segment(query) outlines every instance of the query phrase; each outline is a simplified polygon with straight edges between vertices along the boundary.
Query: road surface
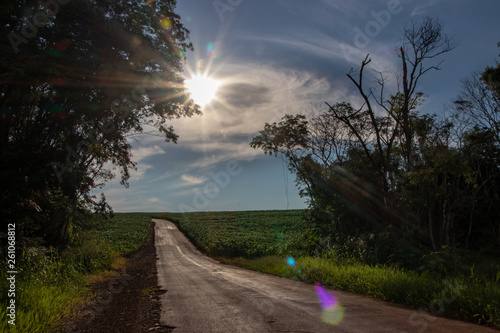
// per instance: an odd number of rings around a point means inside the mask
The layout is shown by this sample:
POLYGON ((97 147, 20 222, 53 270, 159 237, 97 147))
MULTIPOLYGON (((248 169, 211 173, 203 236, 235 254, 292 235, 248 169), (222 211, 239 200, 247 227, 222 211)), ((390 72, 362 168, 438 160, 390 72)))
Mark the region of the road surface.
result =
MULTIPOLYGON (((426 313, 362 296, 327 289, 326 295, 335 295, 336 301, 343 309, 343 317, 339 306, 323 310, 318 292, 322 292, 321 288, 308 284, 221 264, 202 254, 189 242, 173 223, 155 219, 155 242, 157 253, 158 286, 166 292, 161 296, 162 310, 160 323, 172 327, 174 333, 247 332, 312 332, 316 333, 329 332, 395 332, 400 333, 455 332, 493 333, 498 331, 480 326, 432 316, 426 313), (325 323, 325 321, 339 322, 335 325, 325 323)), ((332 299, 332 296, 323 296, 323 299, 332 299)))

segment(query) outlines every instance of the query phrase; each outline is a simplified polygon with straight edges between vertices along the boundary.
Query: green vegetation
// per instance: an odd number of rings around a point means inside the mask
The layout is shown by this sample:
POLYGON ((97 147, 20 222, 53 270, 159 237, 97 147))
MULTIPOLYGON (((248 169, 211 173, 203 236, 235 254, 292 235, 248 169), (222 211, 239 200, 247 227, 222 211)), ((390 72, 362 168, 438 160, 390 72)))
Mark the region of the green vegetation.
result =
POLYGON ((302 218, 304 211, 254 211, 250 212, 213 212, 173 214, 156 214, 157 218, 165 218, 177 223, 182 231, 204 252, 230 264, 311 283, 319 283, 328 287, 362 294, 463 320, 500 328, 500 264, 496 260, 477 253, 444 248, 440 251, 424 251, 401 241, 387 233, 354 238, 338 243, 317 237, 302 218), (286 259, 290 254, 296 258, 294 267, 288 265, 286 259))
MULTIPOLYGON (((18 254, 16 262, 16 326, 12 326, 7 323, 6 307, 9 300, 6 293, 0 294, 0 332, 52 332, 62 319, 70 315, 74 305, 83 300, 87 295, 89 283, 85 276, 92 274, 96 274, 110 268, 113 262, 121 256, 127 256, 139 250, 146 240, 150 230, 151 221, 150 214, 116 214, 114 218, 106 220, 98 218, 93 221, 94 229, 76 232, 73 241, 64 251, 60 252, 42 247, 28 247, 18 254)), ((0 277, 0 290, 8 290, 5 262, 2 262, 0 277)))
POLYGON ((111 244, 113 250, 121 255, 126 256, 138 251, 149 234, 151 221, 151 214, 145 213, 116 213, 112 219, 105 220, 94 232, 97 238, 110 244, 111 244))
POLYGON ((200 250, 212 256, 235 257, 240 256, 250 258, 268 255, 285 255, 291 251, 296 251, 299 243, 304 241, 306 226, 303 217, 304 211, 300 210, 290 211, 265 211, 243 212, 215 212, 180 214, 161 214, 157 217, 165 218, 178 224, 180 228, 200 250))

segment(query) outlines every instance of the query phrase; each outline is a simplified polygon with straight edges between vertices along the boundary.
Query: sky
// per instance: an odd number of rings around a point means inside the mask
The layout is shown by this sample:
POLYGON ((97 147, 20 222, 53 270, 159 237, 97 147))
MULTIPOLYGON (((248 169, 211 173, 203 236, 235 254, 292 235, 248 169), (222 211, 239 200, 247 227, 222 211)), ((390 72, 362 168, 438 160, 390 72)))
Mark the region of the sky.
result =
POLYGON ((394 50, 401 40, 401 32, 405 25, 428 16, 437 17, 443 23, 445 32, 453 36, 458 44, 456 48, 442 57, 441 70, 429 72, 421 81, 420 90, 427 96, 420 112, 442 115, 460 90, 462 79, 498 61, 500 35, 500 0, 349 0, 178 0, 177 11, 188 29, 195 50, 187 53, 184 76, 188 79, 194 74, 202 74, 219 81, 219 86, 214 100, 202 107, 203 115, 171 121, 180 139, 177 144, 169 143, 156 136, 141 136, 131 141, 133 158, 138 164, 138 170, 133 172, 128 189, 121 186, 118 179, 107 184, 102 191, 115 212, 165 212, 300 209, 306 207, 306 198, 300 198, 294 175, 289 173, 284 160, 250 148, 249 143, 267 123, 278 122, 284 114, 307 113, 341 101, 355 102, 360 100, 346 74, 353 68, 358 68, 366 55, 370 54, 372 68, 389 74, 388 89, 394 88, 399 62, 394 50))

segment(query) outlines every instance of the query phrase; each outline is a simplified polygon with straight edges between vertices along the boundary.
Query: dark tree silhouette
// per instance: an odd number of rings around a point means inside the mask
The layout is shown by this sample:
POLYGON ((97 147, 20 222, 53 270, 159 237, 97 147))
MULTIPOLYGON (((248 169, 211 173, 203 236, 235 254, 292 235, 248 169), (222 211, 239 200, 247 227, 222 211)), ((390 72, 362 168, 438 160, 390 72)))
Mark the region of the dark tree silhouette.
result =
POLYGON ((57 244, 66 239, 80 219, 78 215, 90 211, 106 212, 110 210, 103 197, 98 201, 90 192, 112 178, 113 174, 109 168, 115 166, 120 171, 122 184, 127 185, 131 169, 135 168, 131 153, 130 136, 154 129, 162 134, 167 141, 177 141, 177 135, 168 123, 168 119, 200 113, 185 91, 180 74, 186 51, 192 48, 188 34, 175 11, 176 0, 140 1, 73 0, 33 1, 9 1, 1 3, 0 63, 3 69, 0 75, 0 150, 1 158, 0 179, 2 190, 0 205, 3 223, 16 222, 23 235, 40 236, 50 244, 57 244))

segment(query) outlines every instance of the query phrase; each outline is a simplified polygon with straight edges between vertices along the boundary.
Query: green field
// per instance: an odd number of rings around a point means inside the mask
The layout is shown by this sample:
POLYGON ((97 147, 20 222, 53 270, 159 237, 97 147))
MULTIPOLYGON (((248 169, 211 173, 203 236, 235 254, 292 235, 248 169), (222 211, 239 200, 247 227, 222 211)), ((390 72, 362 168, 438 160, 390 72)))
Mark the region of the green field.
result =
MULTIPOLYGON (((60 253, 41 247, 34 247, 24 248, 16 259, 17 270, 16 281, 16 326, 8 325, 6 311, 8 299, 6 291, 0 294, 0 332, 21 332, 25 333, 54 332, 58 324, 70 315, 75 305, 87 298, 90 285, 87 278, 88 274, 97 274, 110 268, 114 260, 121 256, 127 256, 139 250, 149 234, 151 222, 150 214, 116 214, 114 218, 107 220, 95 220, 93 229, 75 231, 71 245, 60 253)), ((6 278, 7 267, 2 266, 0 277, 0 290, 4 291, 9 289, 6 278)))
POLYGON ((217 212, 174 214, 176 213, 161 214, 157 217, 166 218, 178 224, 180 228, 201 251, 213 256, 254 258, 269 255, 288 255, 297 250, 299 245, 304 241, 306 226, 303 218, 304 210, 288 210, 286 211, 217 212))

